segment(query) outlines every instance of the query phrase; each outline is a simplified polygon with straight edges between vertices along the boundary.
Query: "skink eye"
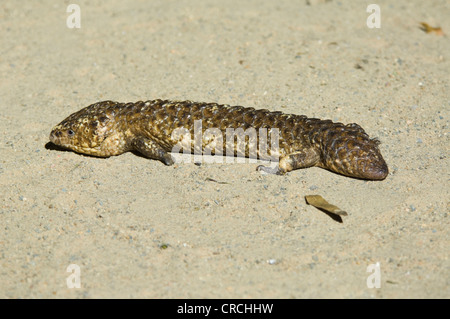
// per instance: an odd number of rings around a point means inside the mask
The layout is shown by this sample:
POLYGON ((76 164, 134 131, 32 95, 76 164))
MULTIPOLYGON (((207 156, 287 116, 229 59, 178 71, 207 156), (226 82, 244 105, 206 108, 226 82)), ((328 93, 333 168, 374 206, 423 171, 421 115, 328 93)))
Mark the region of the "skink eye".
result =
POLYGON ((70 137, 74 136, 75 132, 74 131, 69 129, 67 132, 70 137))

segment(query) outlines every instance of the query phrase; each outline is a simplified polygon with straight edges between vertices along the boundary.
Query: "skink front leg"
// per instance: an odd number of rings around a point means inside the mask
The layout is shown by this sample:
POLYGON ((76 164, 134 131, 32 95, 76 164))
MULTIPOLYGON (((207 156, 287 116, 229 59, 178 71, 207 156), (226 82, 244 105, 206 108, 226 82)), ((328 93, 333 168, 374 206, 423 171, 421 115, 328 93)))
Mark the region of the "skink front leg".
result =
POLYGON ((167 152, 156 142, 151 139, 144 137, 138 137, 134 138, 131 144, 132 149, 137 151, 147 158, 156 159, 169 166, 174 164, 174 161, 171 155, 167 152))

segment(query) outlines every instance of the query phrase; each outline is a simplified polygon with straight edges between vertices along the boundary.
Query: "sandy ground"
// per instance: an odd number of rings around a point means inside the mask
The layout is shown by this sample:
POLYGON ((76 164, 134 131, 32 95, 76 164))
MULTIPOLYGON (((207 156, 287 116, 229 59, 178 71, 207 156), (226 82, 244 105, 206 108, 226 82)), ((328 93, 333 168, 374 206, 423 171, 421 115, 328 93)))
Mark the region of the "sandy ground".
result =
POLYGON ((221 298, 413 298, 450 297, 449 226, 449 94, 450 10, 447 1, 377 1, 381 9, 381 29, 368 29, 365 1, 168 1, 81 1, 81 29, 71 29, 66 26, 68 1, 3 1, 0 5, 1 52, 0 121, 0 298, 136 298, 221 298), (381 183, 348 178, 318 168, 302 169, 283 176, 263 175, 255 170, 256 164, 181 164, 170 167, 129 153, 104 160, 45 148, 51 128, 71 113, 94 102, 108 99, 126 102, 157 98, 186 99, 267 108, 349 123, 357 122, 372 136, 382 140, 381 150, 390 168, 390 175, 381 183), (304 196, 316 193, 350 213, 341 224, 305 203, 304 196), (67 267, 73 263, 80 268, 81 288, 69 288, 67 267), (380 288, 368 288, 368 266, 379 262, 380 288), (441 27, 446 36, 421 31, 419 22, 441 27))

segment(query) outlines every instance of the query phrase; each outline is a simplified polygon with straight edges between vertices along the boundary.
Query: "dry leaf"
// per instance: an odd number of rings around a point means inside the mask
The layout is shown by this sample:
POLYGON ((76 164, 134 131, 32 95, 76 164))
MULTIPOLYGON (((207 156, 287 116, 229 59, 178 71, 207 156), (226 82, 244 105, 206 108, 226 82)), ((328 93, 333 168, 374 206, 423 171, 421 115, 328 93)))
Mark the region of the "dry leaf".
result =
POLYGON ((328 214, 334 219, 342 223, 342 219, 341 216, 347 216, 347 213, 336 206, 329 203, 321 196, 319 195, 308 195, 304 197, 306 198, 305 199, 308 204, 313 206, 323 211, 328 214))
POLYGON ((443 36, 444 34, 441 28, 442 27, 432 27, 426 23, 424 22, 422 22, 420 23, 422 27, 420 29, 425 32, 427 33, 431 33, 433 32, 439 35, 443 36))

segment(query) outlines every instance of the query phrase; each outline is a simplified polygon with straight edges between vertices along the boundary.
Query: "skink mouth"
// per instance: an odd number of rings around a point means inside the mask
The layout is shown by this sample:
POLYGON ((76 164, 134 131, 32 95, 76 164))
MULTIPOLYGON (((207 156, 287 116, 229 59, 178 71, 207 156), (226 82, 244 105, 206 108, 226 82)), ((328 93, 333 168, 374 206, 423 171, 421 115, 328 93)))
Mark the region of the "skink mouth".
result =
POLYGON ((61 135, 61 132, 60 131, 52 130, 50 134, 49 138, 51 142, 57 145, 59 145, 59 139, 61 135))
POLYGON ((53 129, 50 134, 49 136, 50 142, 51 142, 56 145, 61 147, 65 147, 66 144, 67 146, 67 139, 64 133, 61 131, 57 129, 53 129))
POLYGON ((366 166, 364 170, 361 174, 364 179, 377 180, 384 180, 387 176, 389 172, 388 166, 384 160, 380 160, 378 161, 370 164, 366 166))

